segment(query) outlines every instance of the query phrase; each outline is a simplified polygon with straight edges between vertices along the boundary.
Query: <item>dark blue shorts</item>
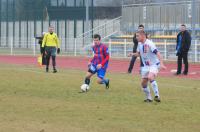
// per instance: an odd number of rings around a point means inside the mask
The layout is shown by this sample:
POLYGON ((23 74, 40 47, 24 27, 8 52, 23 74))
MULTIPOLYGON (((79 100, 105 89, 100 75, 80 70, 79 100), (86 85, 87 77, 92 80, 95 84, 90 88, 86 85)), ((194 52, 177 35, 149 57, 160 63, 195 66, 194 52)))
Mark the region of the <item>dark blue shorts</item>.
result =
POLYGON ((56 56, 56 47, 47 47, 49 46, 45 47, 45 51, 46 51, 48 56, 56 56))
POLYGON ((105 76, 106 72, 106 68, 103 68, 97 69, 97 66, 92 64, 90 65, 89 66, 88 72, 93 73, 91 74, 96 74, 97 72, 97 77, 101 78, 102 80, 105 76))

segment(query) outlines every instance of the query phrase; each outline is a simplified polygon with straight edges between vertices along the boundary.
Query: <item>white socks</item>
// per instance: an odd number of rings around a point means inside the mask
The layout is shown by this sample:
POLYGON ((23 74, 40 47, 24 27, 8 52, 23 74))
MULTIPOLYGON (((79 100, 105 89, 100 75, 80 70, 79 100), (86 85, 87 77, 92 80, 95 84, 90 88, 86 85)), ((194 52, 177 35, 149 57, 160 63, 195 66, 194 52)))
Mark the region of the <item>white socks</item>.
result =
POLYGON ((159 92, 157 83, 154 79, 152 82, 151 80, 151 84, 154 94, 154 95, 159 97, 159 92))
POLYGON ((153 100, 152 99, 149 87, 148 86, 145 88, 143 88, 143 90, 146 96, 146 100, 147 99, 153 100))

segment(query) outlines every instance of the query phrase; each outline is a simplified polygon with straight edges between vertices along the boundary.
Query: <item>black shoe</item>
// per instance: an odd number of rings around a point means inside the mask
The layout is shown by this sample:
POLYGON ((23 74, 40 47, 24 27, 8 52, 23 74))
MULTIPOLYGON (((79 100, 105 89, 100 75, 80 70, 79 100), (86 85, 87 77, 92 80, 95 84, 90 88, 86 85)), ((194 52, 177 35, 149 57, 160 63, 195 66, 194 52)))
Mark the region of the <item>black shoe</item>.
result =
POLYGON ((46 68, 46 72, 49 72, 49 68, 46 68))
POLYGON ((176 72, 175 75, 181 75, 181 73, 180 72, 176 72))
POLYGON ((57 73, 57 70, 55 69, 54 68, 53 73, 57 73))
POLYGON ((154 99, 154 101, 159 102, 161 102, 160 98, 157 96, 155 96, 154 99))
POLYGON ((108 82, 106 84, 106 89, 109 89, 110 84, 108 83, 110 83, 108 78, 108 82))
POLYGON ((188 72, 184 72, 181 74, 186 75, 188 74, 188 72))
POLYGON ((131 71, 127 70, 129 71, 126 73, 131 74, 131 71))
POLYGON ((147 103, 149 103, 153 101, 151 99, 147 99, 143 101, 147 103))

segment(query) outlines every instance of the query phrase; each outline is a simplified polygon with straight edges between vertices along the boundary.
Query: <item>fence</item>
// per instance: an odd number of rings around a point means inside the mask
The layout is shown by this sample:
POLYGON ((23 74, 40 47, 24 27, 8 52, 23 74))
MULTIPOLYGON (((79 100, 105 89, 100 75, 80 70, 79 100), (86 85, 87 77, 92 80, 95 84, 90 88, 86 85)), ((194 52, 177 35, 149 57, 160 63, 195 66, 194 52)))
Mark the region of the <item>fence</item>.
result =
MULTIPOLYGON (((184 1, 156 3, 137 4, 123 5, 122 10, 122 19, 121 30, 122 30, 126 32, 133 32, 138 29, 137 28, 139 24, 144 24, 145 26, 145 30, 150 30, 156 32, 162 33, 162 31, 168 32, 169 34, 176 33, 179 28, 180 24, 186 24, 189 29, 195 29, 193 30, 199 31, 200 23, 200 18, 199 14, 200 10, 200 2, 199 0, 195 0, 195 4, 190 1, 184 1)), ((195 33, 198 34, 197 32, 195 33)))
MULTIPOLYGON (((65 37, 61 36, 61 47, 63 55, 83 55, 83 54, 87 55, 85 48, 87 49, 89 44, 92 43, 92 37, 91 39, 92 34, 96 33, 101 34, 103 40, 114 34, 120 31, 120 29, 121 17, 119 17, 111 20, 106 20, 96 21, 95 19, 94 23, 97 22, 96 24, 99 25, 92 29, 80 35, 76 38, 71 38, 74 36, 73 35, 70 37, 65 37)), ((1 37, 0 40, 0 54, 9 54, 14 55, 25 54, 34 55, 39 54, 40 45, 38 44, 38 40, 30 36, 26 37, 19 37, 15 36, 15 37, 10 36, 8 37, 1 37)), ((65 30, 65 27, 62 27, 62 30, 59 31, 65 30)), ((72 30, 71 33, 73 30, 72 28, 72 30)))
MULTIPOLYGON (((35 56, 40 54, 40 46, 35 38, 29 39, 27 40, 26 38, 22 39, 17 39, 13 40, 13 38, 9 38, 8 40, 9 44, 5 44, 0 47, 0 54, 15 55, 31 55, 35 56)), ((85 38, 62 38, 61 41, 61 55, 82 56, 91 56, 92 54, 91 49, 92 43, 85 45, 83 45, 83 39, 85 38)), ((130 40, 124 39, 106 39, 102 41, 109 47, 110 55, 111 57, 116 58, 127 58, 127 56, 131 51, 132 53, 133 44, 130 40)), ((163 39, 157 39, 153 40, 157 46, 157 47, 163 56, 164 60, 173 61, 175 61, 177 58, 175 54, 175 50, 176 42, 175 40, 163 39)), ((188 56, 189 61, 194 62, 200 62, 200 40, 193 40, 188 56)), ((5 42, 7 38, 1 38, 2 44, 4 40, 5 42)))
MULTIPOLYGON (((120 39, 114 40, 110 39, 108 42, 104 42, 108 45, 110 52, 111 57, 119 57, 126 58, 129 53, 132 52, 133 48, 133 42, 129 41, 131 40, 124 39, 120 39)), ((162 39, 156 39, 152 41, 156 44, 156 45, 158 49, 161 53, 164 59, 164 60, 169 61, 175 61, 177 60, 176 51, 176 40, 162 39)), ((194 62, 200 62, 200 40, 193 40, 190 50, 188 54, 188 57, 189 61, 194 62)))

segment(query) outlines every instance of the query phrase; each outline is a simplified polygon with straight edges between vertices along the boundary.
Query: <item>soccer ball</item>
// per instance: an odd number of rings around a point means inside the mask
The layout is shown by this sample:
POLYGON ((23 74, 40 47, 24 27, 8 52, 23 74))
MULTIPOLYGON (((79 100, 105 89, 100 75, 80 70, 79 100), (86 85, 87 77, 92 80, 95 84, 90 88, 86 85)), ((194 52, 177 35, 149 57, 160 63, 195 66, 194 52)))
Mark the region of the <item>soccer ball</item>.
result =
POLYGON ((87 92, 89 89, 89 85, 85 84, 81 85, 81 88, 82 92, 87 92))

